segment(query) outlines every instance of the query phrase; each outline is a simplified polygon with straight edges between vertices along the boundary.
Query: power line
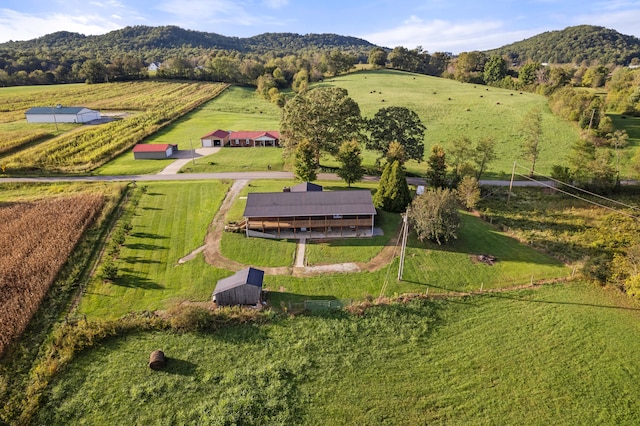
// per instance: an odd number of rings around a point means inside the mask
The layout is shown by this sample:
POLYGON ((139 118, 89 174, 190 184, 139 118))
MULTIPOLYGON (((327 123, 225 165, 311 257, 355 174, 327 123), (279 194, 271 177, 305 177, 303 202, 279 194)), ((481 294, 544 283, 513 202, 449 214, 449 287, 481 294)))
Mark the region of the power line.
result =
MULTIPOLYGON (((551 188, 557 191, 589 203, 611 211, 624 215, 637 220, 640 220, 640 217, 632 215, 632 214, 607 206, 577 195, 540 181, 537 181, 531 177, 515 173, 517 175, 523 177, 526 179, 537 182, 541 185, 546 187, 551 188)), ((606 199, 606 197, 601 197, 606 199)))
MULTIPOLYGON (((394 246, 394 250, 391 257, 392 261, 395 257, 398 249, 398 244, 403 240, 405 231, 406 221, 404 221, 402 226, 395 245, 394 246)), ((388 285, 391 266, 393 262, 390 262, 388 266, 387 271, 384 282, 379 294, 379 298, 383 297, 388 285)))
MULTIPOLYGON (((554 182, 562 184, 571 188, 582 192, 608 201, 634 210, 638 210, 638 207, 626 204, 603 196, 575 186, 565 182, 538 173, 537 175, 541 176, 554 182)), ((521 176, 533 181, 540 182, 527 176, 525 176, 520 174, 516 175, 521 176)), ((526 167, 515 164, 520 168, 528 170, 526 167)))

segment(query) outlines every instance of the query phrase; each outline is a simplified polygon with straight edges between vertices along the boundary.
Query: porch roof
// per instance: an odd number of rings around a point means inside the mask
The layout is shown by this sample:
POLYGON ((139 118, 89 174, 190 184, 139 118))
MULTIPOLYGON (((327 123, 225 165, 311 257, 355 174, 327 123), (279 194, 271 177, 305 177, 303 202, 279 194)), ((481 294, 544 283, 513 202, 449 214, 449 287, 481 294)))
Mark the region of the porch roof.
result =
POLYGON ((333 215, 375 215, 376 211, 372 201, 371 191, 366 190, 347 190, 341 191, 282 192, 266 193, 248 193, 247 202, 244 214, 245 218, 270 217, 322 216, 333 215))

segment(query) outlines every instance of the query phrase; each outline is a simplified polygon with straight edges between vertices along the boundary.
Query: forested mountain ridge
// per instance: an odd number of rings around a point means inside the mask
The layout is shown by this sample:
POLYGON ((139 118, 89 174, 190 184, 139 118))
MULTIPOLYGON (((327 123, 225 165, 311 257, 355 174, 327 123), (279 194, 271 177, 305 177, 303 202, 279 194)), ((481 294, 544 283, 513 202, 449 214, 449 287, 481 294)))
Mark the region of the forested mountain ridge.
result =
POLYGON ((528 39, 484 52, 488 55, 495 55, 506 56, 516 63, 524 63, 528 61, 557 64, 580 64, 584 62, 591 64, 598 63, 603 65, 608 64, 626 65, 635 57, 640 59, 640 39, 636 37, 622 34, 614 30, 599 26, 581 25, 566 28, 562 30, 545 32, 528 39))
POLYGON ((224 36, 219 34, 185 29, 175 26, 129 26, 103 35, 89 36, 63 31, 50 34, 31 40, 0 43, 0 50, 71 50, 87 54, 91 53, 122 52, 145 52, 155 50, 168 50, 184 48, 215 50, 230 50, 245 53, 262 53, 270 51, 282 54, 292 54, 305 49, 337 49, 363 53, 376 46, 368 41, 354 37, 331 34, 311 34, 303 35, 291 33, 267 33, 246 38, 224 36))

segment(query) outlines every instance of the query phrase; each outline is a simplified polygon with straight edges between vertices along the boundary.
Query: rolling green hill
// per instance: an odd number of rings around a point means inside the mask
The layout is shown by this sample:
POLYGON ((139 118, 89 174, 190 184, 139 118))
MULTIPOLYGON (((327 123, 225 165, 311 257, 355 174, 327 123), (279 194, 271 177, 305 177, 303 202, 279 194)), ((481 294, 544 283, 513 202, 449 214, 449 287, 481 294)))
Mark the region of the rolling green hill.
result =
POLYGON ((584 60, 588 63, 613 64, 627 65, 633 57, 640 58, 640 40, 636 37, 622 34, 614 30, 598 26, 582 25, 567 28, 563 30, 546 32, 527 39, 485 52, 489 55, 496 54, 509 57, 516 63, 523 63, 527 61, 532 61, 561 64, 566 63, 581 64, 584 60))
POLYGON ((329 50, 335 48, 346 50, 365 52, 376 46, 363 39, 333 34, 311 34, 303 35, 291 33, 267 33, 247 38, 231 37, 213 33, 185 29, 175 26, 130 26, 101 35, 90 36, 64 31, 49 34, 35 39, 24 41, 12 41, 0 44, 0 50, 31 50, 42 49, 68 51, 93 52, 94 55, 100 52, 137 52, 164 51, 181 48, 215 50, 230 50, 246 53, 262 53, 267 52, 292 53, 309 48, 329 50))

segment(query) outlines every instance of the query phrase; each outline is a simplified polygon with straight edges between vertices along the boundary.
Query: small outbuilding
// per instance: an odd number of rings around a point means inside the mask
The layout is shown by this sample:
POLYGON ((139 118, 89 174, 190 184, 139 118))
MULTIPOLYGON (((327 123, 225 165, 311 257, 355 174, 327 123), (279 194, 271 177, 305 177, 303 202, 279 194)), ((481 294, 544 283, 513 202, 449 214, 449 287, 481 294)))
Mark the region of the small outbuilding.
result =
POLYGON ((260 303, 264 275, 264 271, 250 267, 239 271, 229 277, 219 280, 213 293, 212 300, 221 306, 238 305, 255 305, 260 303))
POLYGON ((34 107, 27 110, 25 114, 27 122, 32 123, 85 123, 102 118, 100 112, 84 107, 64 107, 60 105, 52 107, 34 107))
POLYGON ((298 184, 290 188, 290 192, 304 192, 319 191, 323 191, 323 187, 320 185, 315 184, 310 182, 304 182, 299 184, 298 184))
POLYGON ((173 155, 174 152, 178 150, 177 145, 167 144, 136 144, 133 149, 134 159, 164 159, 168 158, 173 155))

